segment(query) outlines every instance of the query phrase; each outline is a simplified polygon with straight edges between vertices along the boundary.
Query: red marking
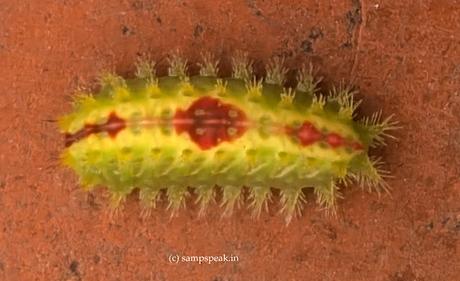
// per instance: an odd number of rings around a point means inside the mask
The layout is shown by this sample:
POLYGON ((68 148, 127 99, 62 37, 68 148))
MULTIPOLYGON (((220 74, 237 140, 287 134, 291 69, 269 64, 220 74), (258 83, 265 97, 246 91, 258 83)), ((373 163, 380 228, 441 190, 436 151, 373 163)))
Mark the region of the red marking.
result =
POLYGON ((184 132, 188 133, 191 139, 203 150, 209 149, 216 146, 225 141, 232 141, 242 136, 247 129, 246 118, 245 113, 234 105, 222 103, 219 99, 208 97, 203 97, 196 100, 186 111, 179 109, 175 112, 174 121, 175 129, 178 134, 184 132))
POLYGON ((332 132, 327 134, 322 134, 311 122, 305 121, 297 130, 289 126, 285 126, 285 133, 292 136, 300 141, 301 145, 306 146, 311 145, 319 141, 326 141, 332 148, 336 148, 342 146, 350 147, 354 150, 361 150, 365 148, 360 142, 356 141, 349 141, 345 140, 342 136, 337 133, 332 132))
POLYGON ((105 124, 85 124, 83 128, 73 134, 67 133, 65 135, 65 146, 68 147, 74 143, 90 135, 105 132, 107 132, 111 138, 115 138, 118 133, 126 127, 125 120, 117 116, 115 112, 111 112, 105 124))
POLYGON ((331 147, 336 148, 340 146, 344 145, 344 139, 339 135, 335 133, 331 133, 326 136, 327 142, 331 147))
POLYGON ((102 125, 102 131, 105 127, 105 131, 109 134, 110 137, 115 138, 119 132, 125 128, 126 126, 125 121, 121 118, 117 116, 113 111, 109 116, 109 117, 105 125, 102 125))
POLYGON ((298 139, 303 146, 307 146, 312 144, 316 142, 317 141, 321 140, 322 136, 321 133, 309 122, 307 121, 302 124, 300 128, 296 129, 290 128, 292 127, 287 127, 286 130, 287 133, 293 135, 298 138, 298 139))
POLYGON ((350 144, 350 147, 355 150, 363 150, 364 148, 364 147, 361 143, 357 142, 354 142, 350 144))

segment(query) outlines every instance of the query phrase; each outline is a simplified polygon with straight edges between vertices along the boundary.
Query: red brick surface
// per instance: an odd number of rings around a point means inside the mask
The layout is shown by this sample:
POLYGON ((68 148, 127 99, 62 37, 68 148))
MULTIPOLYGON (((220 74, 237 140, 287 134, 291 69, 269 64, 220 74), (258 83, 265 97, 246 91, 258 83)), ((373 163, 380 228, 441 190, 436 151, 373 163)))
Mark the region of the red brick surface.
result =
POLYGON ((0 0, 0 280, 202 280, 209 281, 264 280, 331 280, 450 281, 459 280, 460 188, 460 1, 307 1, 256 0, 238 1, 56 0, 0 0), (54 123, 46 122, 70 110, 71 94, 79 87, 95 87, 97 75, 104 70, 112 69, 123 75, 132 76, 136 57, 146 53, 160 62, 160 73, 165 73, 165 55, 178 50, 195 62, 202 50, 209 50, 221 57, 226 73, 233 50, 244 50, 257 60, 256 69, 261 74, 263 64, 274 55, 284 55, 291 70, 311 61, 325 78, 323 86, 327 87, 334 83, 353 81, 364 100, 361 113, 370 113, 381 108, 386 115, 394 113, 405 128, 396 133, 399 140, 376 152, 384 157, 394 177, 389 180, 392 196, 369 194, 358 189, 346 189, 336 218, 329 218, 316 208, 312 192, 307 193, 308 202, 302 216, 285 228, 282 218, 276 215, 277 203, 258 220, 252 220, 248 211, 243 207, 229 219, 220 219, 221 210, 216 206, 202 219, 197 218, 197 207, 192 204, 171 221, 163 203, 146 222, 139 219, 140 209, 136 195, 128 198, 121 217, 109 221, 104 191, 88 195, 81 191, 74 173, 59 166, 56 160, 63 147, 63 140, 54 123), (207 264, 187 263, 171 264, 167 257, 172 254, 187 255, 238 255, 239 262, 207 264))

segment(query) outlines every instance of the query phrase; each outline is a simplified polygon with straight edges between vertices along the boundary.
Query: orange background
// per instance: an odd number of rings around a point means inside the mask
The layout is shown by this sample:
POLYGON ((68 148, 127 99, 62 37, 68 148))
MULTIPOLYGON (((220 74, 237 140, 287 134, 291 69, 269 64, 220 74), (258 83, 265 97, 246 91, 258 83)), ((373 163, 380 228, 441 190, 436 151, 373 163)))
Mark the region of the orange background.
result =
POLYGON ((421 280, 459 280, 460 188, 460 3, 456 1, 299 1, 270 1, 252 0, 242 1, 52 0, 0 0, 0 239, 0 280, 203 280, 208 281, 263 280, 382 280, 398 281, 421 280), (360 113, 367 114, 382 108, 385 115, 394 113, 405 128, 396 133, 398 139, 376 153, 384 157, 394 177, 388 181, 392 189, 391 196, 365 193, 358 188, 344 190, 337 218, 326 217, 317 207, 311 190, 306 193, 308 201, 302 216, 285 228, 282 217, 276 215, 277 199, 259 220, 253 220, 244 206, 228 219, 220 219, 221 208, 214 206, 205 218, 197 219, 197 207, 191 204, 171 221, 163 203, 146 222, 139 219, 140 208, 135 194, 128 199, 121 216, 111 221, 107 214, 107 199, 102 191, 86 194, 80 190, 75 174, 57 164, 57 158, 63 147, 63 140, 54 123, 46 121, 69 111, 72 93, 79 87, 95 88, 97 75, 104 70, 114 70, 125 76, 133 76, 135 61, 140 54, 147 54, 160 62, 159 73, 166 74, 165 56, 178 49, 192 62, 196 62, 201 51, 210 50, 222 59, 224 74, 229 72, 229 61, 234 50, 246 50, 256 61, 257 74, 263 73, 263 64, 274 55, 284 55, 291 70, 311 61, 325 79, 322 86, 328 88, 333 83, 353 81, 364 100, 360 113), (169 264, 168 256, 173 254, 186 255, 238 255, 239 262, 200 265, 196 263, 169 264))

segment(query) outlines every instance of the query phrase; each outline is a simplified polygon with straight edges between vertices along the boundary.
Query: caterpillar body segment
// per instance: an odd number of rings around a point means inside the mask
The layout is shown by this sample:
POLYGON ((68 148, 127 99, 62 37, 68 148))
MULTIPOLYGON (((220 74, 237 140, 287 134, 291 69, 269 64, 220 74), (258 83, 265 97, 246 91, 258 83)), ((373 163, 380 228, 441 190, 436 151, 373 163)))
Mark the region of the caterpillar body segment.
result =
POLYGON ((102 86, 98 94, 79 94, 74 101, 74 111, 60 119, 60 128, 65 137, 66 147, 62 155, 63 163, 75 170, 86 190, 104 185, 113 195, 113 205, 117 207, 121 200, 137 188, 146 215, 164 192, 173 214, 185 206, 186 199, 193 188, 201 215, 215 196, 216 187, 222 188, 222 203, 225 214, 231 214, 234 207, 238 206, 246 188, 254 216, 258 216, 262 209, 266 209, 273 189, 279 189, 282 209, 287 222, 300 210, 305 199, 303 188, 313 188, 319 204, 329 210, 333 210, 340 195, 339 184, 355 181, 373 188, 386 187, 383 178, 385 174, 379 161, 368 156, 368 148, 384 144, 384 138, 398 125, 389 118, 382 120, 381 113, 356 121, 355 110, 359 104, 348 87, 335 90, 327 97, 318 93, 318 81, 313 78, 310 70, 303 68, 298 76, 297 88, 283 87, 286 73, 282 60, 276 58, 270 62, 265 80, 255 78, 252 73, 252 63, 244 53, 238 53, 232 61, 233 77, 218 77, 218 63, 208 53, 204 57, 199 76, 187 76, 188 62, 177 56, 171 56, 168 76, 156 77, 154 63, 140 62, 134 79, 125 79, 113 74, 105 75, 101 80, 102 86))

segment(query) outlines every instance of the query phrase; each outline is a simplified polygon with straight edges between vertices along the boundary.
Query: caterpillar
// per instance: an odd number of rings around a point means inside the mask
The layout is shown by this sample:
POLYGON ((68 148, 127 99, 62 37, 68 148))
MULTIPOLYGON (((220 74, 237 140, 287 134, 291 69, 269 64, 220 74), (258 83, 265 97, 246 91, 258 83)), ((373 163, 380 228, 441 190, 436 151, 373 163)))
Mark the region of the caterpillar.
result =
POLYGON ((154 63, 147 60, 138 61, 135 78, 125 79, 113 73, 104 74, 100 80, 101 87, 97 94, 79 93, 74 96, 73 111, 59 119, 59 126, 65 140, 65 148, 61 155, 62 162, 76 172, 84 189, 91 190, 96 187, 105 186, 111 195, 111 206, 116 209, 127 195, 137 188, 144 212, 148 214, 160 197, 166 197, 172 215, 183 207, 191 190, 195 193, 200 215, 216 197, 216 191, 221 189, 221 202, 224 215, 230 215, 246 193, 253 216, 258 216, 262 209, 266 209, 274 190, 278 190, 281 208, 287 222, 300 212, 305 200, 304 188, 313 188, 319 206, 335 213, 341 187, 354 183, 376 191, 389 190, 385 179, 388 175, 380 158, 369 156, 369 149, 385 144, 386 138, 395 138, 390 132, 398 127, 392 115, 383 119, 381 111, 360 119, 355 114, 361 101, 356 99, 352 88, 343 86, 332 89, 327 96, 320 93, 318 85, 320 79, 315 79, 311 67, 302 67, 297 74, 295 87, 284 87, 287 71, 282 58, 274 58, 267 64, 265 77, 257 79, 253 74, 253 62, 246 53, 238 52, 232 59, 232 77, 219 77, 219 62, 209 54, 204 54, 198 75, 188 76, 188 61, 176 54, 169 57, 168 76, 157 77, 154 63))

